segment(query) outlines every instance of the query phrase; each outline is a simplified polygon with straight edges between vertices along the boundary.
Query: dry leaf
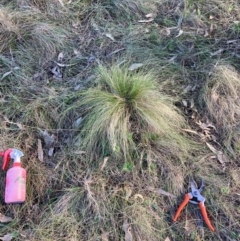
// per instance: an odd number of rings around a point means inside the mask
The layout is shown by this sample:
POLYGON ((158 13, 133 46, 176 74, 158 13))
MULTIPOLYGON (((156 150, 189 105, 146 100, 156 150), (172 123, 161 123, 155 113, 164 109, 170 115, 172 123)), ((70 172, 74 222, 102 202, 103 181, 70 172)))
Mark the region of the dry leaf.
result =
POLYGON ((84 151, 74 151, 75 155, 76 154, 82 155, 87 153, 84 151))
POLYGON ((220 163, 223 164, 226 162, 228 162, 227 158, 224 154, 224 152, 223 154, 220 150, 217 155, 217 158, 220 163))
POLYGON ((50 135, 47 130, 43 130, 45 131, 40 131, 41 136, 43 137, 44 143, 46 148, 48 148, 53 144, 55 140, 55 136, 53 135, 54 134, 50 135))
POLYGON ((111 35, 113 34, 107 33, 104 35, 113 41, 115 41, 114 37, 111 35))
POLYGON ((101 236, 102 241, 109 241, 109 233, 108 232, 104 232, 101 236))
POLYGON ((152 13, 150 13, 144 16, 147 18, 155 18, 156 16, 156 14, 152 13))
POLYGON ((131 65, 128 70, 132 71, 137 69, 143 66, 143 64, 141 63, 135 63, 131 65))
POLYGON ((239 40, 228 40, 226 43, 228 44, 235 43, 239 40))
POLYGON ((168 237, 164 240, 167 241, 171 241, 169 237, 168 237))
POLYGON ((199 120, 199 121, 194 122, 203 130, 210 130, 208 131, 212 130, 210 128, 214 129, 217 133, 216 127, 213 125, 209 123, 204 123, 199 120))
POLYGON ((40 139, 38 139, 38 159, 42 162, 44 162, 43 155, 42 143, 40 139))
POLYGON ((0 213, 0 222, 3 223, 7 223, 12 221, 13 219, 10 217, 8 217, 0 213))
POLYGON ((223 52, 225 50, 221 48, 221 49, 218 50, 213 53, 210 53, 211 56, 214 56, 219 54, 223 52))
POLYGON ((51 156, 49 157, 53 156, 54 151, 54 147, 51 147, 48 151, 48 156, 51 156))
POLYGON ((181 29, 180 28, 178 35, 174 37, 176 38, 182 35, 183 34, 183 30, 181 29))
POLYGON ((161 30, 160 33, 161 34, 166 36, 170 36, 171 32, 170 28, 165 28, 161 30))
POLYGON ((199 133, 196 131, 189 129, 182 129, 182 130, 190 133, 195 134, 199 136, 199 133))
POLYGON ((80 117, 73 123, 73 127, 75 128, 79 127, 83 119, 84 118, 80 117))
POLYGON ((100 170, 102 171, 106 165, 107 161, 108 161, 109 157, 105 157, 103 161, 103 165, 102 163, 100 170))
POLYGON ((207 142, 206 143, 206 144, 211 151, 215 154, 217 155, 218 154, 218 150, 210 144, 207 142))
POLYGON ((132 189, 128 186, 124 186, 124 190, 126 193, 125 199, 128 200, 132 193, 132 189))
POLYGON ((174 63, 174 62, 177 57, 177 55, 174 56, 167 61, 170 63, 174 63))
POLYGON ((195 225, 191 222, 190 222, 187 220, 186 219, 185 227, 184 227, 186 231, 188 236, 189 236, 194 232, 196 231, 196 225, 195 225))
POLYGON ((0 237, 1 240, 4 241, 11 241, 13 237, 13 235, 11 234, 7 234, 2 237, 0 237))
POLYGON ((176 196, 170 193, 165 191, 162 189, 157 189, 157 192, 160 194, 171 197, 176 197, 176 196))
POLYGON ((58 0, 62 7, 64 7, 64 4, 62 0, 58 0))
POLYGON ((221 164, 225 164, 223 163, 228 162, 227 158, 222 151, 219 151, 214 147, 210 144, 206 142, 206 143, 208 147, 216 156, 218 160, 221 164))
POLYGON ((135 200, 139 198, 140 199, 141 199, 143 203, 144 199, 142 195, 140 194, 135 194, 134 197, 135 200))
POLYGON ((142 23, 148 23, 153 21, 154 19, 155 18, 150 18, 146 20, 140 20, 137 22, 142 23))
POLYGON ((191 99, 190 106, 191 110, 194 106, 194 101, 195 100, 191 99))
POLYGON ((128 223, 127 219, 125 219, 123 225, 123 229, 125 233, 125 241, 132 241, 133 239, 131 231, 131 227, 128 223))
POLYGON ((182 100, 182 102, 185 108, 186 106, 187 108, 188 104, 186 100, 182 100))
POLYGON ((54 78, 58 80, 61 80, 62 79, 62 75, 61 71, 58 66, 56 66, 52 68, 51 71, 53 75, 54 78))
POLYGON ((64 56, 63 53, 64 52, 60 52, 58 56, 58 61, 61 62, 62 62, 64 56))
POLYGON ((20 130, 23 130, 24 128, 22 124, 20 123, 16 123, 16 124, 20 130))
POLYGON ((2 80, 6 77, 12 73, 12 71, 9 71, 5 73, 2 75, 1 81, 2 80))

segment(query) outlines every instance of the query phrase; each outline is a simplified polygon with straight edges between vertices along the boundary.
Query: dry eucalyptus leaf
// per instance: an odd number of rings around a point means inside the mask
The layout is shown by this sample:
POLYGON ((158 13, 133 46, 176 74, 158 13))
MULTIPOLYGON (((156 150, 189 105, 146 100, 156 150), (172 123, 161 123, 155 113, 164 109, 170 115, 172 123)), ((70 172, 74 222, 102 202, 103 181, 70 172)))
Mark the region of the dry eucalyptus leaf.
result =
POLYGON ((42 143, 40 139, 38 139, 38 159, 42 162, 44 162, 43 154, 42 143))
POLYGON ((104 232, 101 236, 101 240, 104 241, 109 241, 109 233, 108 232, 104 232))
POLYGON ((227 158, 224 154, 224 152, 223 154, 220 150, 217 155, 217 158, 220 163, 223 164, 226 162, 228 162, 227 158))
POLYGON ((165 191, 162 189, 157 189, 157 191, 158 193, 166 196, 173 197, 175 198, 176 196, 170 193, 165 191))
POLYGON ((80 117, 73 123, 73 127, 77 128, 78 127, 79 127, 83 119, 84 118, 80 117))
POLYGON ((218 150, 213 146, 207 142, 206 143, 206 144, 211 151, 215 154, 217 155, 218 154, 218 150))
POLYGON ((107 33, 104 35, 113 41, 115 41, 114 37, 111 35, 113 34, 107 33))
POLYGON ((183 131, 194 134, 199 136, 199 133, 196 131, 189 129, 182 129, 183 131))
POLYGON ((177 55, 175 55, 167 61, 170 63, 174 63, 174 62, 177 57, 177 55))
POLYGON ((156 16, 156 14, 152 13, 150 13, 144 16, 147 18, 155 18, 156 16))
POLYGON ((6 122, 10 122, 10 121, 7 116, 3 116, 3 117, 6 122))
POLYGON ((124 186, 124 189, 126 193, 125 199, 128 200, 132 193, 132 189, 128 186, 124 186))
POLYGON ((7 71, 9 72, 4 73, 1 78, 1 80, 2 80, 12 73, 12 71, 7 71))
POLYGON ((164 240, 167 241, 171 241, 169 237, 168 237, 164 240))
POLYGON ((52 157, 54 152, 54 147, 50 147, 50 149, 48 151, 48 156, 52 157))
POLYGON ((62 7, 64 7, 64 4, 62 0, 58 0, 62 7))
POLYGON ((55 136, 53 135, 54 134, 50 135, 47 130, 43 130, 45 131, 40 131, 41 136, 43 137, 44 143, 46 147, 47 148, 48 148, 53 144, 55 140, 55 136))
POLYGON ((201 122, 200 120, 195 122, 202 130, 210 130, 210 128, 214 129, 217 133, 216 127, 213 125, 209 123, 207 123, 201 122))
POLYGON ((155 18, 150 18, 146 20, 140 20, 137 22, 142 23, 148 23, 153 21, 154 19, 155 18))
POLYGON ((56 66, 52 68, 51 71, 53 75, 54 78, 58 80, 61 80, 62 79, 62 75, 61 71, 58 66, 56 66))
POLYGON ((191 99, 190 104, 190 105, 191 110, 194 106, 194 101, 195 100, 191 99))
POLYGON ((101 166, 100 170, 102 171, 104 169, 109 158, 110 157, 105 157, 101 166))
POLYGON ((131 231, 131 228, 130 223, 129 225, 127 219, 125 219, 123 225, 123 229, 125 233, 125 241, 132 241, 133 239, 131 231))
POLYGON ((20 130, 23 130, 24 128, 22 124, 20 123, 16 123, 16 124, 20 130))
POLYGON ((62 62, 64 56, 63 53, 64 52, 60 52, 58 56, 58 61, 61 62, 62 62))
POLYGON ((174 37, 176 38, 182 35, 183 34, 183 30, 181 29, 180 28, 178 35, 174 37))
POLYGON ((2 237, 0 237, 1 240, 4 241, 11 241, 13 237, 13 235, 11 234, 7 234, 2 237))
POLYGON ((209 54, 212 56, 213 56, 221 54, 221 53, 225 50, 221 48, 221 49, 218 50, 212 53, 209 54))
POLYGON ((143 64, 141 63, 133 63, 129 68, 128 70, 132 71, 137 69, 143 66, 143 64))
POLYGON ((196 225, 194 225, 191 221, 190 223, 187 219, 186 221, 184 229, 186 230, 188 236, 189 236, 194 232, 196 231, 196 225))
POLYGON ((7 223, 12 221, 13 219, 10 217, 4 215, 0 213, 0 222, 3 223, 7 223))
POLYGON ((165 28, 161 30, 160 33, 161 34, 166 36, 170 36, 171 32, 170 28, 165 28))
POLYGON ((182 100, 182 102, 185 108, 186 106, 187 108, 188 104, 186 100, 182 100))
POLYGON ((144 199, 142 195, 140 194, 135 194, 134 197, 135 200, 140 199, 141 199, 143 203, 144 199))

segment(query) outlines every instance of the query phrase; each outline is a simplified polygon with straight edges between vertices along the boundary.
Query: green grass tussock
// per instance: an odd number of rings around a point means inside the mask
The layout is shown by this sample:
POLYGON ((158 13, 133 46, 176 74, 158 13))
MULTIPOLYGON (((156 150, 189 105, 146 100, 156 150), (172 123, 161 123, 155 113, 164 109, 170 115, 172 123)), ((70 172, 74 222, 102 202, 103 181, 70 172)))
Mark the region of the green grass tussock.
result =
POLYGON ((79 93, 79 100, 73 103, 70 109, 78 109, 83 115, 79 136, 82 141, 82 148, 86 149, 88 153, 95 152, 104 155, 112 155, 117 156, 121 153, 126 159, 134 149, 139 145, 148 145, 154 138, 163 147, 169 145, 169 151, 176 149, 181 150, 183 146, 185 151, 188 146, 184 146, 184 138, 180 133, 181 128, 186 124, 183 117, 177 112, 170 98, 161 93, 156 86, 155 76, 151 74, 142 72, 131 72, 126 68, 121 68, 117 66, 112 66, 109 70, 101 65, 98 70, 98 87, 79 93), (109 145, 110 149, 106 149, 109 145))

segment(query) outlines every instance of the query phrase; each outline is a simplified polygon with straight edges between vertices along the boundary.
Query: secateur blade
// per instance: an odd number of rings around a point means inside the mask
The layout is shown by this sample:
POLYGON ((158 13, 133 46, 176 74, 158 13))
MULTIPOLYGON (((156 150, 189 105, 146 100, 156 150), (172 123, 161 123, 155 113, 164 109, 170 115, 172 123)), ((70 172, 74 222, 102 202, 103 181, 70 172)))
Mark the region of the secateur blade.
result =
POLYGON ((196 182, 193 178, 194 177, 190 177, 190 186, 192 191, 193 191, 197 190, 201 193, 203 190, 205 185, 204 184, 204 180, 202 177, 201 180, 202 180, 200 188, 198 189, 198 186, 196 182))

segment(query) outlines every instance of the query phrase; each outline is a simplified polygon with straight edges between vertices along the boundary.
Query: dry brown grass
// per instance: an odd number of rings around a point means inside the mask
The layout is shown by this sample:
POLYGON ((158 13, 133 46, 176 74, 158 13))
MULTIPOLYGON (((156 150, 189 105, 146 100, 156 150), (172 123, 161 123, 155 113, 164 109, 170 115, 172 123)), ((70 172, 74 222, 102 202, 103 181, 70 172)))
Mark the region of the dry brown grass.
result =
POLYGON ((233 154, 239 154, 240 141, 239 137, 240 131, 240 94, 239 96, 240 88, 240 76, 236 69, 229 65, 225 65, 221 64, 223 65, 218 65, 214 68, 212 73, 206 83, 204 91, 204 100, 206 104, 207 108, 208 114, 215 123, 221 139, 228 150, 233 154))

